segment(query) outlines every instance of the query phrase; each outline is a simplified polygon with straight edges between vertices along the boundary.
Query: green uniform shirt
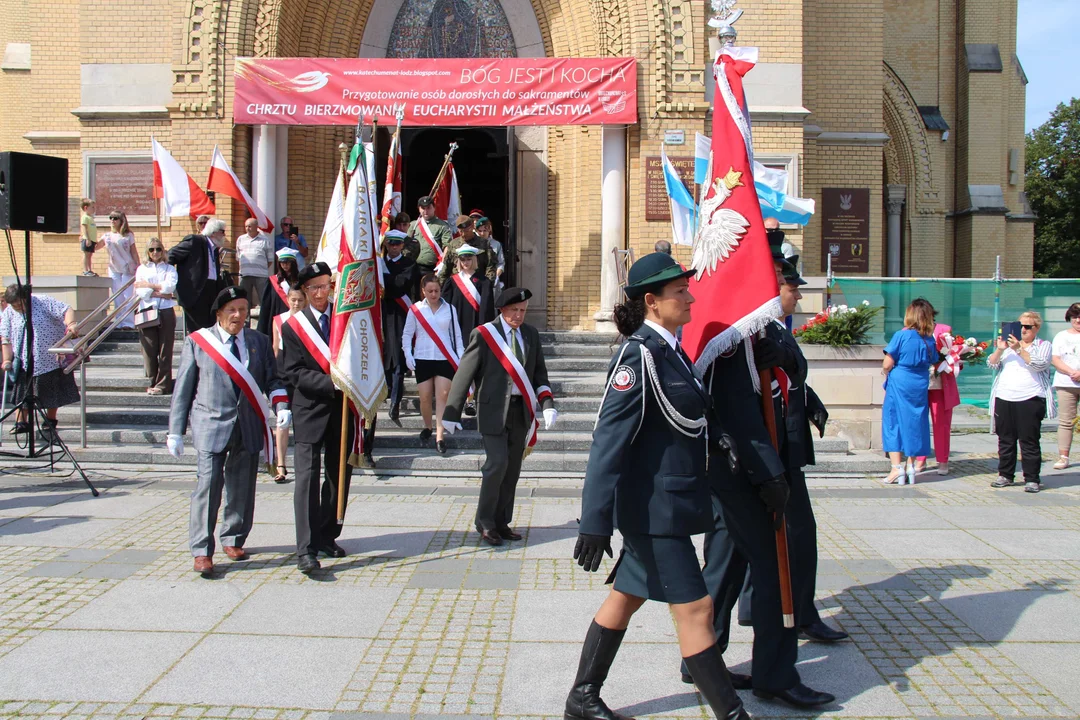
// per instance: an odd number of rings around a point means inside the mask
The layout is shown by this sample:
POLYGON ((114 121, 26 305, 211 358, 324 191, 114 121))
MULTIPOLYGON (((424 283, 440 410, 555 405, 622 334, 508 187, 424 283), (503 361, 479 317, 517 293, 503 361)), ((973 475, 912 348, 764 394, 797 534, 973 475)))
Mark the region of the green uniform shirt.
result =
MULTIPOLYGON (((411 250, 417 254, 413 258, 418 265, 433 267, 438 264, 438 259, 433 251, 421 235, 418 226, 419 220, 412 222, 406 237, 412 240, 414 244, 406 242, 406 255, 411 250)), ((435 241, 439 244, 440 248, 446 248, 452 239, 453 233, 450 225, 441 219, 433 218, 427 224, 435 241)))

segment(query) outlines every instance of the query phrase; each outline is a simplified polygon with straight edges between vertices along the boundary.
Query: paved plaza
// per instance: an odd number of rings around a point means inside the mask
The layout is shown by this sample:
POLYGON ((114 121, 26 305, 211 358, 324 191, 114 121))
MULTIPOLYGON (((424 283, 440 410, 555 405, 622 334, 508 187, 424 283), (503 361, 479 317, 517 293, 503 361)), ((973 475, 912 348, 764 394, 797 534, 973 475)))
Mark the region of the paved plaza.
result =
MULTIPOLYGON (((41 475, 6 460, 0 489, 0 717, 38 718, 519 718, 560 717, 586 627, 603 597, 606 572, 587 574, 572 562, 581 478, 535 476, 522 480, 515 523, 526 539, 498 548, 481 547, 472 526, 477 477, 356 477, 341 544, 351 553, 307 578, 295 569, 292 487, 260 481, 249 562, 232 563, 219 552, 212 580, 193 574, 185 536, 192 476, 187 469, 130 473, 90 465, 103 494, 95 500, 75 478, 41 475)), ((808 685, 835 693, 839 701, 820 715, 855 718, 1080 717, 1080 472, 1047 473, 1042 494, 988 488, 994 472, 985 437, 958 437, 952 478, 924 474, 913 488, 882 487, 873 477, 812 477, 820 544, 818 599, 824 618, 852 634, 852 641, 834 646, 801 644, 799 669, 808 685)), ((698 693, 678 679, 678 649, 667 609, 650 602, 634 619, 603 695, 625 714, 671 718, 712 718, 698 693)), ((726 658, 735 669, 749 673, 751 631, 738 627, 726 658)), ((758 700, 746 691, 743 697, 755 717, 817 717, 758 700)))

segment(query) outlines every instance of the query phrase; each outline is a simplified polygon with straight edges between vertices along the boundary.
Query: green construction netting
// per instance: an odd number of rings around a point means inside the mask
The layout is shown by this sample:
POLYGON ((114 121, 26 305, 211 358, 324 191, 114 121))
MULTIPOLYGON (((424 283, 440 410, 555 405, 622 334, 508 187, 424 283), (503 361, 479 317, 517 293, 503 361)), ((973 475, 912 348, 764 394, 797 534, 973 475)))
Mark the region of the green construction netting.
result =
MULTIPOLYGON (((914 298, 922 297, 930 301, 938 312, 937 321, 951 326, 955 333, 981 341, 993 339, 1000 322, 1016 320, 1024 310, 1035 310, 1043 316, 1043 323, 1039 336, 1050 341, 1060 331, 1068 329, 1063 314, 1071 304, 1080 300, 1080 280, 1031 280, 915 279, 871 279, 835 278, 832 294, 832 304, 855 304, 867 299, 871 304, 886 307, 874 326, 869 342, 884 345, 891 335, 902 328, 905 309, 914 298)), ((986 408, 993 374, 985 365, 968 364, 958 378, 962 403, 986 408)))

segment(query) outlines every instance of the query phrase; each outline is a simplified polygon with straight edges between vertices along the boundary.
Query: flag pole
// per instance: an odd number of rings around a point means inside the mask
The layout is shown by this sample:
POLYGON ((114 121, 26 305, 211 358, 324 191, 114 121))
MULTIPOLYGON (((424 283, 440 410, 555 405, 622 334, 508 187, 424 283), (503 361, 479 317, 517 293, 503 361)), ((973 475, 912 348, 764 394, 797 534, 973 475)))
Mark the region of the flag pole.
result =
POLYGON ((452 142, 449 147, 449 151, 444 157, 444 162, 428 195, 433 197, 444 179, 446 171, 454 153, 458 147, 457 142, 452 142))

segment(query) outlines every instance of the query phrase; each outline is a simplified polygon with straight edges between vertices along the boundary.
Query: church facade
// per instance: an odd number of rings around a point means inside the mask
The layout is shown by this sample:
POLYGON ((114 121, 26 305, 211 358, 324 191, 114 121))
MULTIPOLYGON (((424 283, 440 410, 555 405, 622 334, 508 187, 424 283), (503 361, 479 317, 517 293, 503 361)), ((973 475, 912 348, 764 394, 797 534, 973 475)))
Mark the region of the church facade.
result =
MULTIPOLYGON (((289 215, 314 248, 322 227, 339 162, 339 144, 353 141, 351 127, 251 126, 233 124, 233 70, 236 57, 439 58, 633 57, 638 63, 638 122, 634 125, 455 128, 408 128, 403 135, 406 211, 415 216, 415 199, 427 192, 450 141, 460 144, 455 159, 464 210, 481 209, 494 220, 513 277, 536 293, 530 312, 538 324, 560 330, 595 329, 618 296, 615 249, 648 253, 657 240, 672 238, 658 162, 662 143, 680 169, 692 167, 695 133, 709 133, 711 110, 709 61, 717 49, 705 0, 632 3, 607 0, 122 0, 106 5, 85 0, 30 0, 14 4, 0 30, 4 56, 0 81, 0 148, 66 157, 69 162, 69 234, 33 237, 35 274, 79 274, 78 197, 94 197, 103 233, 110 208, 126 207, 140 246, 156 231, 150 187, 150 136, 161 142, 197 181, 204 184, 215 144, 273 219, 289 215)), ((1024 72, 1015 53, 1017 0, 739 0, 738 44, 759 47, 759 63, 746 79, 757 161, 788 173, 787 194, 816 200, 818 212, 806 227, 787 227, 788 237, 801 252, 804 274, 934 277, 990 277, 998 255, 1007 277, 1031 277, 1034 221, 1024 199, 1024 72)), ((232 239, 243 233, 244 208, 220 196, 216 203, 232 239)), ((162 230, 167 247, 193 230, 190 220, 173 217, 162 230)), ((383 166, 389 135, 381 127, 375 141, 383 166)), ((680 261, 689 262, 690 248, 675 248, 680 261)), ((104 252, 94 264, 104 274, 104 252)), ((5 256, 0 273, 11 272, 5 256)))

